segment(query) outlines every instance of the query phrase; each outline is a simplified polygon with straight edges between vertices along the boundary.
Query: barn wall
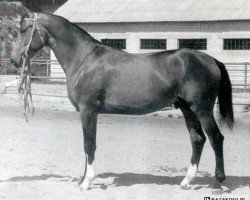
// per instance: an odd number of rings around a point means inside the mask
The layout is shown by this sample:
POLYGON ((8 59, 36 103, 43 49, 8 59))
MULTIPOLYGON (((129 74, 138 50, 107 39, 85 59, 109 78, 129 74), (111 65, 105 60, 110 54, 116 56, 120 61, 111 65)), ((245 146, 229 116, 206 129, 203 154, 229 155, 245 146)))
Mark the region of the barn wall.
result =
POLYGON ((79 24, 83 29, 92 34, 92 36, 99 40, 105 38, 123 38, 127 39, 127 51, 132 53, 136 53, 145 52, 145 50, 140 50, 139 45, 140 39, 147 38, 162 38, 167 39, 167 49, 174 49, 178 48, 178 39, 182 39, 189 38, 193 39, 196 38, 207 38, 207 44, 208 44, 206 52, 211 55, 219 59, 224 62, 243 62, 250 61, 250 51, 246 50, 235 50, 231 51, 227 50, 223 50, 223 38, 250 38, 250 21, 234 21, 230 22, 200 22, 178 23, 123 23, 115 24, 117 23, 101 24, 79 24))
MULTIPOLYGON (((171 23, 155 23, 157 22, 149 23, 148 22, 142 23, 113 23, 101 24, 97 23, 93 24, 89 24, 83 23, 78 25, 89 33, 95 38, 99 40, 107 38, 118 39, 126 39, 127 45, 126 51, 133 53, 140 53, 149 52, 149 50, 140 50, 140 39, 146 38, 151 39, 155 38, 160 39, 167 39, 167 50, 178 48, 178 39, 184 39, 207 38, 207 50, 203 51, 223 62, 250 62, 250 50, 223 50, 223 38, 250 38, 250 21, 225 21, 223 22, 197 22, 177 23, 179 22, 171 23)), ((58 72, 58 66, 56 67, 52 66, 52 75, 58 72)), ((60 75, 64 73, 59 69, 60 75)))

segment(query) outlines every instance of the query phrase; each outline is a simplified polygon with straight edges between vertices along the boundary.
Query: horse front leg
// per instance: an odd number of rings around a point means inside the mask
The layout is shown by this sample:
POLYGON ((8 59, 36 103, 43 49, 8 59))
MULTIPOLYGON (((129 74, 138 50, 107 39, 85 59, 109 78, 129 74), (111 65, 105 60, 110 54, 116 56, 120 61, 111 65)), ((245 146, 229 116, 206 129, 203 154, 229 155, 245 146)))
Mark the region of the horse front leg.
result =
POLYGON ((84 143, 84 147, 86 159, 85 164, 85 170, 84 175, 80 182, 79 183, 80 187, 85 190, 89 189, 91 181, 93 180, 95 175, 94 170, 94 161, 96 146, 96 137, 97 117, 97 113, 89 106, 83 105, 85 106, 80 106, 80 116, 82 124, 84 143))

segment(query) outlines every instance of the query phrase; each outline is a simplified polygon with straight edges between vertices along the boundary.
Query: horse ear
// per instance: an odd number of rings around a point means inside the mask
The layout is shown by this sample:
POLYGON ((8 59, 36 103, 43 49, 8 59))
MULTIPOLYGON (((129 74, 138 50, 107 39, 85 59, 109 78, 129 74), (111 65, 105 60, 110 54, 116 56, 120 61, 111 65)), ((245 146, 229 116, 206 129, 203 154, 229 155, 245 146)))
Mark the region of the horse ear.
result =
POLYGON ((31 21, 26 21, 25 18, 32 18, 34 17, 34 13, 32 12, 24 6, 23 5, 22 3, 21 7, 22 6, 21 21, 21 30, 26 30, 28 26, 32 26, 33 22, 31 21))
POLYGON ((22 14, 22 18, 27 18, 25 17, 29 18, 33 18, 34 15, 33 12, 32 13, 29 9, 22 5, 22 10, 23 10, 22 14))

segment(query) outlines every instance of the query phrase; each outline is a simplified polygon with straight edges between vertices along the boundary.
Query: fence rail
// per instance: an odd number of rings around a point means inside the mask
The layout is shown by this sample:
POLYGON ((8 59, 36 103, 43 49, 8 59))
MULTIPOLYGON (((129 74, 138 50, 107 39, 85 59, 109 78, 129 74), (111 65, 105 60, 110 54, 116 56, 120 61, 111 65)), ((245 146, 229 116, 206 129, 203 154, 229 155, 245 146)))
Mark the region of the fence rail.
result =
MULTIPOLYGON (((250 88, 250 62, 242 62, 240 63, 225 63, 227 69, 231 80, 233 89, 240 89, 249 90, 250 88)), ((53 81, 57 80, 66 81, 65 76, 53 76, 53 74, 51 74, 51 66, 60 65, 57 60, 31 60, 31 64, 44 65, 46 65, 46 73, 42 76, 32 76, 33 79, 42 80, 53 80, 53 81)), ((2 59, 0 64, 4 67, 5 75, 9 75, 7 72, 7 67, 11 65, 10 60, 6 59, 2 59)))
POLYGON ((225 63, 227 69, 232 83, 233 88, 250 89, 250 64, 249 62, 246 62, 242 63, 225 63))
MULTIPOLYGON (((41 65, 45 65, 46 67, 46 71, 42 76, 40 75, 31 76, 32 79, 38 79, 43 80, 41 79, 47 80, 51 80, 51 79, 55 80, 59 80, 66 81, 65 76, 60 76, 62 77, 57 76, 55 77, 51 76, 51 66, 56 66, 56 65, 60 66, 60 65, 57 60, 46 60, 36 59, 32 59, 31 62, 31 64, 41 65)), ((7 68, 10 66, 12 66, 9 59, 1 59, 0 61, 1 66, 5 67, 4 68, 4 74, 2 75, 10 75, 12 74, 7 72, 7 68)))

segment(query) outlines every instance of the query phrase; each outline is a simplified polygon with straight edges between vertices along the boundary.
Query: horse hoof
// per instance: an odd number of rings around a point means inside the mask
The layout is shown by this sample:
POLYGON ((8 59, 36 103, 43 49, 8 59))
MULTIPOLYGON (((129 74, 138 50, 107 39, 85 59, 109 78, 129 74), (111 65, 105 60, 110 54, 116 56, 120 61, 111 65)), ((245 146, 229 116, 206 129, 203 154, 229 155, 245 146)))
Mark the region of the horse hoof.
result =
POLYGON ((88 181, 84 181, 80 186, 80 187, 82 191, 86 191, 90 189, 90 182, 88 181))
POLYGON ((184 190, 190 190, 191 188, 191 186, 187 184, 188 185, 180 185, 180 188, 184 190))
POLYGON ((191 188, 190 184, 184 179, 181 183, 180 186, 181 189, 186 190, 190 190, 191 188))
POLYGON ((222 186, 222 183, 216 180, 213 185, 213 189, 222 189, 221 184, 222 186))
POLYGON ((221 189, 212 189, 212 195, 221 195, 225 192, 224 191, 221 187, 221 189))

